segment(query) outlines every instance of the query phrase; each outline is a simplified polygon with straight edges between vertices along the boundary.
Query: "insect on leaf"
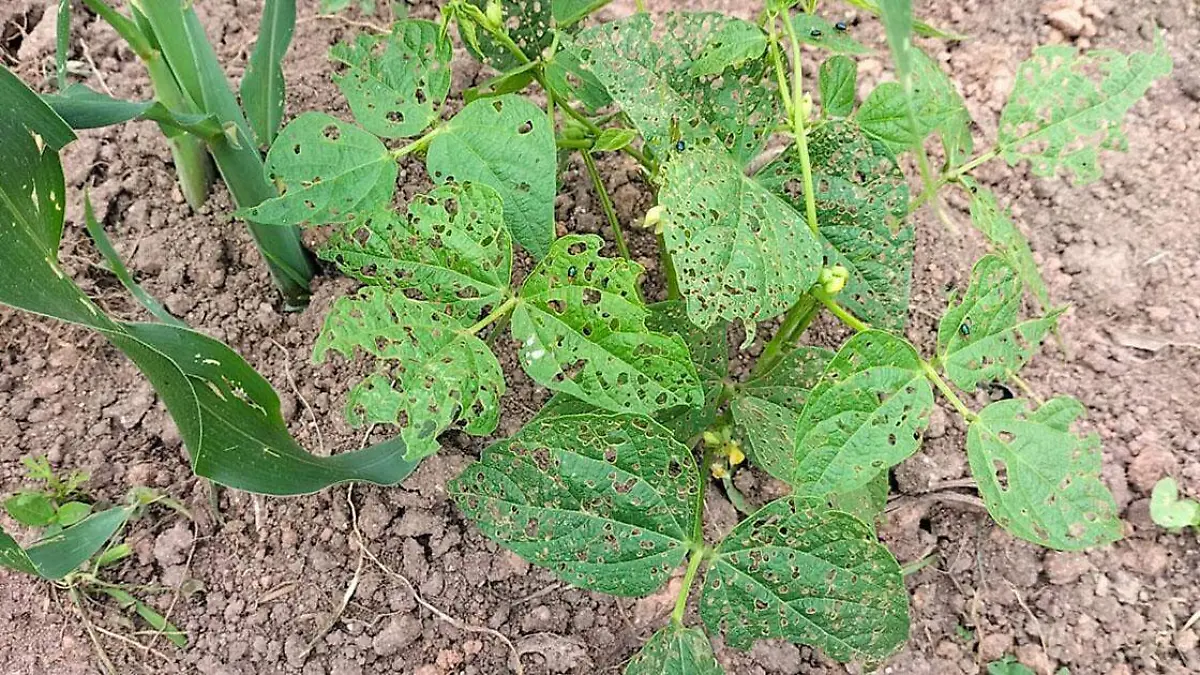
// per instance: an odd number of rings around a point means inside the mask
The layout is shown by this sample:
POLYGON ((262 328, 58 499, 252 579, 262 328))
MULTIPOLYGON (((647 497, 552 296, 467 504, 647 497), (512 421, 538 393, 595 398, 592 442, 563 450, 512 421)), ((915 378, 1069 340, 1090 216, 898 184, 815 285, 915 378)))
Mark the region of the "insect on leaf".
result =
POLYGON ((460 321, 445 312, 440 304, 409 299, 403 292, 390 292, 378 287, 365 287, 357 296, 339 298, 327 316, 313 353, 319 363, 331 349, 350 359, 360 350, 381 362, 377 370, 349 391, 346 415, 354 426, 379 423, 394 424, 407 447, 406 459, 415 460, 437 452, 439 434, 461 421, 467 434, 486 435, 495 430, 499 417, 499 399, 504 390, 503 371, 486 343, 468 332, 460 321))
POLYGON ((686 443, 709 427, 716 419, 718 412, 717 404, 729 373, 729 352, 727 336, 727 324, 720 322, 705 330, 688 320, 684 303, 680 301, 667 301, 650 305, 646 324, 649 329, 666 335, 677 334, 686 345, 699 378, 704 398, 703 405, 683 405, 661 411, 655 415, 656 421, 674 432, 680 441, 686 443))
POLYGON ((295 0, 265 0, 258 36, 240 87, 242 102, 249 122, 260 145, 270 146, 282 121, 284 110, 285 86, 282 68, 282 61, 288 49, 295 27, 295 0))
POLYGON ((623 670, 624 675, 724 675, 724 671, 713 654, 711 643, 703 631, 697 628, 686 628, 673 622, 654 634, 623 670))
POLYGON ((819 87, 821 104, 825 114, 832 117, 848 117, 853 111, 857 87, 857 63, 850 58, 840 55, 836 55, 822 62, 819 71, 819 87))
POLYGON ((549 569, 561 578, 583 588, 623 596, 644 596, 663 585, 696 542, 700 479, 691 451, 674 439, 670 431, 639 415, 614 415, 579 415, 533 420, 513 437, 490 446, 449 485, 449 491, 459 506, 489 538, 532 563, 549 569))
POLYGON ((406 290, 409 296, 447 306, 455 316, 472 321, 502 302, 509 290, 512 266, 512 240, 503 219, 503 208, 500 196, 487 185, 450 183, 411 200, 406 218, 389 210, 362 215, 333 234, 319 253, 322 258, 336 263, 343 272, 367 284, 391 290, 406 290))
POLYGON ((872 330, 857 334, 845 343, 827 367, 819 384, 810 392, 796 430, 795 463, 791 473, 776 476, 795 486, 800 494, 823 495, 851 490, 864 486, 877 475, 912 455, 919 448, 921 432, 928 424, 934 401, 931 387, 922 369, 920 357, 908 342, 889 333, 872 330))
POLYGON ((512 320, 512 336, 519 344, 519 358, 523 368, 537 383, 610 411, 648 413, 681 405, 698 406, 703 403, 701 385, 682 338, 649 331, 646 326, 648 311, 637 298, 637 283, 644 270, 636 262, 599 256, 602 240, 596 235, 571 235, 557 240, 550 254, 526 278, 512 320))
POLYGON ((869 48, 849 35, 847 31, 839 29, 824 18, 816 14, 800 13, 791 14, 791 21, 797 37, 800 42, 828 50, 837 54, 866 54, 872 52, 869 48))
POLYGON ((1019 317, 1023 296, 1022 282, 1013 268, 998 256, 986 255, 977 262, 973 269, 970 283, 960 302, 949 307, 938 325, 938 355, 947 375, 958 387, 968 391, 975 389, 981 382, 1000 380, 1018 372, 1038 350, 1046 336, 1056 326, 1058 318, 1064 310, 1056 310, 1040 318, 1021 321, 1019 317))
POLYGON ((1126 140, 1121 123, 1126 113, 1145 93, 1154 81, 1171 73, 1172 64, 1161 35, 1157 33, 1153 51, 1124 54, 1111 50, 1095 50, 1080 54, 1069 45, 1051 45, 1040 47, 1018 67, 1014 88, 1000 116, 997 143, 1003 157, 1011 165, 1028 158, 1034 175, 1047 176, 1066 173, 1076 185, 1097 180, 1103 173, 1099 163, 1099 150, 1125 150, 1126 140))
POLYGON ((1162 528, 1175 529, 1200 524, 1200 505, 1192 499, 1180 499, 1178 485, 1175 479, 1168 476, 1159 480, 1153 487, 1150 503, 1150 514, 1153 521, 1162 528))
POLYGON ((698 58, 691 63, 688 71, 694 78, 718 74, 731 66, 739 66, 747 61, 760 58, 767 48, 767 37, 763 30, 754 23, 732 18, 710 35, 698 58))
POLYGON ((475 182, 490 186, 499 193, 503 201, 505 221, 514 239, 538 258, 545 256, 555 236, 554 201, 557 186, 554 136, 544 111, 523 97, 516 95, 504 95, 470 103, 440 129, 429 145, 427 159, 428 172, 438 182, 475 182))
POLYGON ((372 211, 388 204, 392 197, 398 172, 395 159, 377 137, 358 127, 322 113, 309 112, 301 115, 286 126, 272 145, 266 157, 266 169, 269 179, 280 185, 280 195, 244 211, 247 218, 258 223, 288 225, 307 223, 315 225, 346 222, 360 213, 372 211))
MULTIPOLYGON (((550 45, 553 37, 552 0, 491 0, 499 3, 503 11, 502 23, 508 35, 526 58, 522 59, 482 29, 477 31, 475 45, 464 36, 464 42, 472 56, 500 71, 506 71, 539 57, 544 49, 550 45)), ((471 4, 485 11, 489 0, 467 0, 471 4)), ((461 31, 463 25, 470 22, 458 22, 461 31)))
POLYGON ((728 646, 747 650, 756 640, 778 638, 815 646, 840 663, 858 659, 877 664, 903 644, 909 631, 908 598, 897 562, 882 544, 878 543, 871 528, 851 515, 830 510, 821 499, 792 496, 773 501, 735 527, 717 547, 715 560, 707 573, 700 603, 701 617, 710 630, 723 632, 728 646))
POLYGON ((1084 413, 1083 406, 1074 398, 1060 397, 1049 400, 1035 409, 1024 399, 1001 400, 986 406, 969 426, 967 444, 969 463, 988 511, 996 522, 1016 537, 1056 550, 1080 550, 1113 542, 1121 537, 1122 529, 1113 497, 1100 479, 1101 467, 1100 441, 1096 433, 1080 436, 1071 431, 1072 424, 1084 413))
POLYGON ((442 34, 438 24, 423 20, 405 20, 394 25, 391 33, 385 37, 362 32, 351 43, 339 43, 330 50, 331 59, 346 66, 344 71, 334 75, 333 79, 346 98, 357 122, 368 131, 386 138, 400 138, 418 135, 438 118, 439 110, 450 89, 452 48, 448 38, 442 34))
POLYGON ((981 232, 988 241, 995 253, 1004 258, 1017 273, 1026 287, 1034 296, 1043 310, 1049 309, 1050 300, 1046 284, 1034 259, 1027 239, 1012 221, 1006 211, 999 205, 995 196, 990 190, 980 185, 968 176, 964 176, 959 179, 971 194, 970 213, 972 225, 981 232))

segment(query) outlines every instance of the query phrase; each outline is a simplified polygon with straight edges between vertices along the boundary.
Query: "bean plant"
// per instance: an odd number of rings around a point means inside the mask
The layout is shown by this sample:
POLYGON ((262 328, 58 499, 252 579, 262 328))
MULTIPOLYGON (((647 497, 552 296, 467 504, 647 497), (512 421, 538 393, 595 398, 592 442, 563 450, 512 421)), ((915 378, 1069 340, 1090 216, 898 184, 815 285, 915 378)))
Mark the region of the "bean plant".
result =
POLYGON ((363 34, 329 52, 355 122, 318 112, 303 113, 284 128, 267 155, 267 171, 284 193, 246 211, 257 222, 336 226, 319 254, 363 286, 331 307, 314 355, 368 356, 378 367, 348 392, 347 414, 354 424, 394 424, 411 461, 433 453, 448 428, 486 437, 497 429, 505 380, 493 343, 509 338, 527 376, 556 395, 514 435, 490 446, 448 488, 463 512, 493 541, 579 587, 635 598, 655 592, 683 566, 683 580, 671 621, 630 661, 626 673, 720 672, 707 636, 718 633, 735 649, 774 637, 811 645, 838 661, 880 662, 905 642, 910 624, 901 567, 875 535, 891 468, 917 452, 938 396, 966 423, 969 468, 989 514, 1014 536, 1049 548, 1072 551, 1110 543, 1122 535, 1116 504, 1101 480, 1100 439, 1076 429, 1085 409, 1075 398, 1024 396, 972 408, 969 394, 998 381, 1024 386, 1018 374, 1053 330, 1065 309, 1053 304, 1025 239, 994 194, 972 177, 973 170, 996 157, 1045 178, 1085 183, 1101 176, 1101 150, 1124 148, 1123 115, 1171 65, 1160 37, 1148 52, 1078 51, 1066 44, 1039 48, 1019 68, 993 144, 978 150, 966 105, 938 63, 913 42, 916 28, 908 0, 851 3, 880 16, 896 73, 859 102, 856 57, 871 51, 833 10, 818 12, 818 2, 769 1, 753 23, 711 12, 637 13, 623 20, 581 27, 594 2, 449 0, 438 22, 406 19, 385 35, 363 34), (971 222, 991 247, 944 309, 933 353, 924 354, 905 338, 915 237, 910 215, 925 204, 944 215, 943 191, 953 189, 969 198, 971 222), (657 200, 645 219, 657 234, 668 299, 647 304, 646 270, 633 259, 594 158, 600 152, 623 152, 639 165, 657 200), (791 487, 791 493, 752 512, 718 542, 705 539, 704 487, 747 461, 791 487), (608 220, 615 257, 601 236, 556 232, 557 153, 579 151, 608 220), (472 55, 499 73, 450 103, 452 28, 472 55), (422 155, 434 189, 392 207, 400 160, 422 155), (805 328, 824 310, 854 332, 836 351, 801 343, 805 328), (747 376, 730 369, 730 326, 740 328, 745 348, 764 330, 772 335, 747 376), (527 275, 514 274, 515 247, 537 261, 527 275), (698 585, 700 627, 688 623, 687 602, 698 585), (911 192, 903 167, 914 166, 919 188, 911 192))

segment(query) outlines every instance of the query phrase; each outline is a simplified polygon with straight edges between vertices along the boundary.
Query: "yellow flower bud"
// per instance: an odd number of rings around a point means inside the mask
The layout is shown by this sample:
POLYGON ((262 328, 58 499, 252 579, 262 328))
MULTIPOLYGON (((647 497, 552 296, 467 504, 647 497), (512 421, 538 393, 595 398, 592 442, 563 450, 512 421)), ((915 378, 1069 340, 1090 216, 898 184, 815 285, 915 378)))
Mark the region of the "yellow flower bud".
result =
POLYGON ((742 464, 745 460, 745 456, 738 443, 732 442, 727 447, 728 458, 731 466, 736 466, 742 464))
POLYGON ((711 465, 710 470, 712 477, 720 479, 727 477, 729 473, 725 465, 719 462, 715 462, 711 465))

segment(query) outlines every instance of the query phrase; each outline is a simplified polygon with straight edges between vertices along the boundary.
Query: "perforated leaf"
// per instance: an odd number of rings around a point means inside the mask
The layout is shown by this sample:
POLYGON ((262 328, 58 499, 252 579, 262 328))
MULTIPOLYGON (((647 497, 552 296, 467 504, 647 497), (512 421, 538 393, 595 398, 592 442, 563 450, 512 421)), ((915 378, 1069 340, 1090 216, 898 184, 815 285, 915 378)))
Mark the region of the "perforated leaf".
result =
POLYGON ((1101 481, 1101 457, 1099 437, 1094 433, 1081 437, 1071 431, 1072 424, 1084 413, 1083 406, 1074 398, 1053 398, 1034 410, 1024 399, 1003 400, 987 405, 969 426, 967 443, 969 463, 988 511, 995 521, 1015 536, 1040 545, 1060 550, 1079 550, 1112 542, 1121 537, 1122 528, 1112 495, 1101 481))
POLYGON ((505 221, 514 239, 538 258, 546 255, 555 236, 554 205, 556 184, 555 140, 545 112, 521 96, 504 95, 470 103, 445 125, 429 145, 427 163, 429 172, 437 182, 470 181, 490 186, 499 193, 503 201, 505 221))
POLYGON ((548 87, 557 95, 567 100, 578 99, 588 110, 595 111, 611 103, 612 99, 595 74, 584 68, 575 50, 570 46, 561 47, 551 61, 545 65, 545 76, 548 87))
POLYGON ((846 342, 827 367, 820 382, 809 395, 796 430, 796 464, 791 476, 776 476, 794 485, 801 494, 822 495, 850 490, 863 486, 881 472, 911 456, 919 448, 921 432, 928 424, 934 403, 931 387, 922 369, 920 357, 908 342, 891 334, 873 330, 859 333, 846 342))
POLYGON ((878 474, 864 486, 851 490, 828 495, 829 505, 835 510, 849 513, 869 525, 873 527, 876 521, 885 510, 890 489, 889 473, 885 471, 878 474))
POLYGON ((557 239, 549 256, 530 273, 520 292, 521 301, 513 312, 512 335, 519 344, 519 357, 523 368, 536 382, 553 390, 563 392, 609 411, 648 413, 681 405, 698 406, 703 402, 701 385, 683 340, 677 335, 668 336, 646 329, 647 310, 637 298, 636 285, 643 270, 636 262, 599 256, 603 241, 596 235, 572 236, 557 239))
POLYGON ((639 13, 625 20, 608 23, 581 31, 573 43, 584 65, 597 77, 641 134, 654 154, 663 157, 681 140, 688 146, 716 141, 732 152, 740 166, 757 156, 776 120, 776 98, 771 84, 765 79, 766 65, 764 58, 747 60, 743 65, 698 78, 691 74, 692 64, 701 57, 705 48, 733 19, 717 13, 670 13, 655 20, 648 13, 639 13))
POLYGON ((460 421, 468 434, 485 435, 495 431, 499 417, 499 399, 505 389, 502 369, 487 345, 463 329, 463 325, 436 304, 409 299, 402 293, 367 286, 356 296, 339 298, 331 309, 313 351, 316 361, 323 361, 330 349, 352 359, 360 351, 380 361, 378 370, 353 387, 347 398, 347 418, 355 425, 383 423, 396 425, 407 447, 406 459, 417 459, 437 452, 439 434, 460 421))
POLYGON ((811 390, 817 383, 834 353, 822 348, 802 346, 789 353, 767 372, 744 383, 731 403, 731 409, 739 437, 744 439, 747 452, 757 466, 776 476, 789 476, 795 467, 795 432, 806 398, 811 390))
POLYGON ((1006 210, 999 205, 993 192, 966 175, 959 179, 971 194, 970 212, 972 225, 983 234, 996 254, 1005 259, 1016 272, 1026 287, 1044 310, 1049 306, 1050 300, 1046 284, 1033 257, 1028 240, 1012 221, 1006 210))
POLYGON ((671 432, 644 417, 633 415, 579 415, 533 420, 515 436, 486 448, 480 460, 470 465, 447 487, 458 505, 488 537, 532 563, 547 568, 566 581, 588 589, 623 596, 641 596, 653 592, 666 581, 696 541, 700 478, 690 451, 673 439, 671 432))
POLYGON ((682 295, 687 301, 689 319, 704 328, 720 320, 746 322, 750 340, 754 324, 781 314, 815 283, 821 264, 821 249, 800 214, 754 179, 747 178, 725 152, 697 146, 674 152, 664 164, 659 199, 664 241, 674 263, 682 295))
POLYGON ((704 45, 700 54, 691 64, 689 72, 694 78, 718 74, 731 66, 738 66, 749 60, 760 58, 767 48, 767 36, 758 25, 735 18, 731 18, 708 37, 708 42, 704 45))
MULTIPOLYGON (((509 37, 529 61, 538 58, 543 50, 550 45, 553 37, 552 22, 552 0, 492 0, 499 3, 503 11, 503 25, 509 37)), ((523 61, 484 30, 478 29, 477 34, 478 51, 467 38, 463 40, 471 54, 476 58, 501 71, 505 71, 520 65, 523 61)), ((481 10, 485 10, 489 0, 466 0, 481 10)))
POLYGON ((913 95, 919 115, 928 120, 941 139, 950 165, 958 165, 970 158, 974 148, 971 130, 972 120, 963 99, 948 76, 936 61, 919 49, 912 49, 913 80, 913 95))
POLYGON ((1031 57, 1018 67, 1014 88, 1001 114, 997 142, 1002 155, 1011 165, 1028 158, 1034 175, 1045 176, 1066 173, 1076 185, 1100 178, 1099 151, 1103 149, 1125 150, 1126 140, 1121 124, 1126 113, 1145 93, 1155 80, 1170 73, 1173 67, 1161 36, 1156 34, 1154 51, 1125 54, 1111 50, 1093 50, 1081 55, 1069 45, 1050 45, 1037 48, 1031 57))
MULTIPOLYGON (((911 225, 898 224, 907 211, 908 191, 906 181, 891 152, 880 142, 866 138, 854 122, 826 123, 810 133, 809 150, 812 163, 818 219, 826 264, 844 266, 851 275, 838 299, 854 313, 873 325, 893 330, 902 330, 907 318, 913 254, 915 239, 911 225)), ((786 200, 799 212, 804 208, 804 186, 798 153, 790 148, 755 176, 760 183, 786 200)))
POLYGON ((1063 310, 1056 310, 1043 317, 1023 321, 1019 318, 1023 294, 1021 281, 1011 266, 997 256, 987 255, 980 259, 973 268, 970 284, 959 302, 950 306, 940 321, 938 332, 938 355, 947 375, 960 388, 970 391, 983 382, 1006 379, 1008 375, 1018 372, 1038 350, 1046 336, 1055 326, 1063 310))
POLYGON ((791 20, 797 36, 800 42, 841 54, 868 54, 871 50, 857 40, 850 36, 848 30, 840 30, 823 17, 815 14, 797 13, 791 15, 791 20))
POLYGON ((699 378, 704 398, 703 405, 685 405, 661 411, 654 416, 657 421, 673 431, 681 442, 686 443, 709 427, 716 418, 718 411, 718 401, 729 374, 729 353, 726 324, 720 321, 707 329, 702 329, 688 320, 685 303, 678 301, 668 301, 650 305, 646 323, 649 329, 666 335, 677 334, 686 345, 699 378))
POLYGON ((625 667, 624 675, 723 675, 724 671, 714 657, 710 641, 703 631, 697 628, 686 628, 674 622, 653 635, 625 667))
POLYGON ((439 108, 450 90, 452 47, 436 23, 422 20, 407 20, 396 23, 389 35, 381 36, 365 32, 359 33, 353 42, 336 44, 330 51, 331 59, 345 66, 345 71, 334 74, 333 79, 346 98, 358 123, 373 133, 386 138, 399 138, 417 135, 438 118, 439 108))
POLYGON ((853 111, 857 87, 857 63, 850 58, 840 55, 836 55, 822 62, 819 72, 819 85, 821 105, 825 114, 832 117, 848 117, 853 111))
POLYGON ((365 214, 332 235, 320 252, 321 257, 335 262, 343 272, 365 283, 393 290, 405 290, 409 296, 443 305, 457 317, 475 320, 485 311, 501 303, 509 291, 512 265, 512 247, 510 235, 504 223, 502 202, 495 190, 485 185, 452 183, 413 198, 405 218, 389 210, 365 214))
POLYGON ((830 510, 820 499, 789 496, 772 502, 739 524, 717 547, 715 560, 707 573, 700 605, 701 617, 710 630, 723 632, 727 645, 746 650, 758 639, 780 638, 820 648, 828 657, 843 662, 854 660, 879 662, 904 643, 908 633, 908 600, 898 564, 886 548, 877 542, 870 527, 850 515, 830 510))
POLYGON ((318 224, 345 222, 359 213, 372 211, 390 203, 398 172, 395 160, 379 139, 358 127, 322 113, 309 112, 299 116, 283 129, 269 150, 266 161, 267 177, 279 186, 281 195, 245 210, 246 217, 256 223, 290 225, 305 223, 318 224))

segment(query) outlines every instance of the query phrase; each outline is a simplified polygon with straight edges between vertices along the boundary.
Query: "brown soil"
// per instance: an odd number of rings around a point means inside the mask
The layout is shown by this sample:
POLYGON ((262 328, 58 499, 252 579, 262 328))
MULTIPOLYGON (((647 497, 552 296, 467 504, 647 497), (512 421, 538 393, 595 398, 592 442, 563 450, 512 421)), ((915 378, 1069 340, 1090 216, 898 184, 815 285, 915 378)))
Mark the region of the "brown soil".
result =
MULTIPOLYGON (((1128 50, 1146 48, 1153 21, 1163 28, 1177 70, 1129 114, 1129 153, 1105 155, 1105 179, 1081 190, 994 162, 978 172, 1022 222, 1057 301, 1072 303, 1061 329, 1065 353, 1052 348, 1027 370, 1036 392, 1077 395, 1090 410, 1088 425, 1104 438, 1106 479, 1122 509, 1128 538, 1085 555, 1051 553, 1007 536, 977 508, 922 493, 967 475, 963 427, 950 410, 938 410, 923 451, 894 472, 899 495, 882 534, 903 563, 935 552, 937 560, 907 579, 912 596, 912 641, 887 667, 893 673, 977 673, 987 661, 1012 653, 1041 675, 1066 665, 1073 674, 1200 672, 1200 637, 1188 621, 1200 607, 1195 575, 1200 557, 1194 534, 1168 534, 1149 523, 1147 497, 1156 478, 1175 474, 1190 495, 1200 491, 1200 242, 1194 219, 1200 208, 1200 15, 1190 0, 1133 3, 1112 0, 964 2, 918 3, 921 14, 973 39, 953 46, 928 43, 960 85, 984 136, 991 137, 1017 65, 1036 44, 1058 41, 1128 50)), ((150 387, 128 361, 94 334, 0 307, 0 494, 22 485, 20 456, 45 453, 56 467, 89 470, 93 496, 116 500, 132 485, 151 485, 190 504, 196 523, 159 511, 135 524, 129 538, 137 553, 115 573, 123 582, 171 587, 193 578, 201 590, 175 604, 170 617, 192 637, 186 651, 157 640, 163 658, 102 637, 120 672, 232 674, 510 673, 510 649, 492 634, 461 630, 418 605, 408 588, 358 556, 345 487, 305 498, 262 500, 224 490, 219 497, 223 523, 213 519, 204 485, 190 475, 178 435, 150 387), (356 591, 338 620, 321 636, 359 569, 356 591)), ((80 229, 79 188, 87 185, 113 237, 147 289, 193 326, 227 342, 274 382, 297 439, 319 452, 356 447, 364 440, 341 420, 342 396, 361 369, 353 363, 315 367, 307 357, 326 308, 353 284, 330 275, 319 279, 311 308, 302 314, 280 314, 267 276, 222 187, 199 213, 189 211, 175 186, 166 145, 153 124, 137 123, 82 134, 65 155, 72 196, 62 259, 77 280, 113 312, 138 317, 80 229)), ((488 542, 446 499, 444 483, 481 450, 486 440, 449 433, 443 449, 399 488, 356 487, 351 495, 369 549, 388 567, 412 580, 421 596, 465 624, 492 629, 509 637, 528 673, 614 673, 665 619, 674 589, 644 600, 616 599, 570 588, 488 542)), ((97 672, 89 640, 65 597, 46 584, 0 571, 0 672, 25 674, 97 672)), ((963 286, 980 240, 921 212, 910 338, 928 348, 947 289, 963 286)), ((286 66, 289 112, 317 109, 349 115, 330 79, 325 49, 355 29, 337 21, 315 20, 315 0, 300 3, 300 22, 286 66)), ((0 52, 28 83, 48 87, 54 28, 46 0, 8 0, 0 11, 0 52)), ((74 57, 89 85, 129 98, 149 95, 143 70, 111 31, 76 12, 74 57)), ((197 7, 233 78, 240 77, 255 32, 260 2, 204 0, 197 7)), ((741 654, 717 641, 719 659, 735 675, 846 672, 807 648, 769 641, 741 654)), ((557 216, 569 231, 602 231, 603 215, 580 166, 571 167, 558 198, 557 216)), ((613 158, 603 166, 624 223, 639 221, 651 199, 630 165, 613 158)), ((502 354, 510 381, 500 435, 515 431, 547 395, 522 376, 510 352, 502 354)), ((864 20, 860 36, 881 49, 863 64, 864 86, 877 80, 887 61, 877 26, 864 20)), ((745 472, 737 482, 760 501, 778 489, 759 475, 745 472)), ((708 506, 717 529, 731 527, 734 510, 714 491, 708 506)), ((751 13, 743 0, 688 0, 677 5, 751 13)), ((422 169, 414 162, 402 176, 404 197, 426 187, 422 169)), ((456 90, 477 80, 480 68, 461 58, 456 65, 456 90)), ((633 243, 649 268, 656 268, 650 239, 637 233, 633 243)), ((110 610, 88 608, 98 624, 126 633, 110 610)), ((837 330, 819 322, 810 337, 829 344, 837 330)), ((618 2, 601 13, 606 19, 629 13, 633 2, 618 2)), ((172 592, 148 594, 160 608, 172 605, 172 592)), ((432 18, 437 10, 422 1, 411 13, 432 18)), ((954 197, 951 216, 963 222, 963 202, 954 197)))

